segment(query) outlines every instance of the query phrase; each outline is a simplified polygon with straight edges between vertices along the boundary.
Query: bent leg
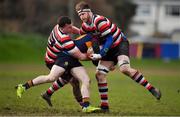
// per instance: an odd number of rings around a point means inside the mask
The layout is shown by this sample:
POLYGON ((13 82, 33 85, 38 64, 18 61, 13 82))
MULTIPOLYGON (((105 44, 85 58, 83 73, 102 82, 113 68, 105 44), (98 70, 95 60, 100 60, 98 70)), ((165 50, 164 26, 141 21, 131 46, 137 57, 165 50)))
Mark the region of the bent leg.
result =
POLYGON ((61 88, 65 86, 64 85, 68 83, 68 82, 64 80, 60 77, 59 78, 59 79, 54 82, 53 83, 51 87, 49 87, 45 93, 41 94, 42 98, 47 102, 49 106, 53 106, 51 101, 51 97, 53 94, 55 92, 61 88))
POLYGON ((55 65, 54 64, 49 74, 44 76, 40 76, 32 80, 33 85, 39 85, 40 84, 52 82, 56 80, 64 73, 65 69, 59 66, 55 65))
POLYGON ((64 73, 65 69, 56 65, 53 65, 53 66, 49 74, 47 75, 43 75, 39 76, 34 79, 27 82, 23 85, 26 89, 28 89, 33 86, 35 86, 41 84, 52 82, 59 78, 63 73, 64 73))
POLYGON ((152 95, 156 97, 156 99, 160 100, 159 99, 161 98, 161 94, 159 90, 153 87, 145 78, 142 74, 142 73, 137 70, 133 68, 131 68, 130 63, 129 57, 125 55, 121 55, 119 56, 118 57, 118 64, 121 72, 130 77, 130 78, 144 87, 149 91, 153 94, 152 95))
POLYGON ((16 87, 17 89, 17 96, 21 98, 22 95, 25 91, 26 90, 33 86, 35 86, 41 84, 55 81, 56 79, 62 75, 65 70, 63 70, 65 69, 56 65, 53 65, 53 66, 49 74, 50 75, 43 75, 39 76, 32 80, 30 80, 24 84, 20 84, 16 87))
POLYGON ((63 87, 65 87, 63 86, 67 84, 66 80, 65 82, 60 76, 59 79, 54 82, 53 83, 51 87, 49 87, 47 91, 46 90, 47 95, 51 96, 53 93, 63 87))

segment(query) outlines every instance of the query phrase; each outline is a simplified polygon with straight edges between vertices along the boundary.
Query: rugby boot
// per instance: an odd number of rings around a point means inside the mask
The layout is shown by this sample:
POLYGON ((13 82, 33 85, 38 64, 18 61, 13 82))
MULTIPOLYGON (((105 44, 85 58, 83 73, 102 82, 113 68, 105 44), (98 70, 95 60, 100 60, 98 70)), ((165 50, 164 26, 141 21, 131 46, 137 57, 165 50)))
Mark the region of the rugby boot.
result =
POLYGON ((43 93, 42 95, 41 93, 41 96, 47 103, 51 108, 53 106, 51 102, 51 96, 47 95, 47 93, 43 93))
POLYGON ((27 90, 25 88, 22 84, 18 84, 15 88, 16 88, 16 93, 18 98, 21 98, 23 93, 27 90))
POLYGON ((160 90, 159 90, 156 88, 152 88, 150 91, 154 97, 158 100, 160 100, 161 96, 161 94, 160 90))
POLYGON ((101 108, 95 107, 88 105, 90 106, 84 107, 82 108, 82 112, 86 113, 90 113, 97 112, 101 110, 101 108))

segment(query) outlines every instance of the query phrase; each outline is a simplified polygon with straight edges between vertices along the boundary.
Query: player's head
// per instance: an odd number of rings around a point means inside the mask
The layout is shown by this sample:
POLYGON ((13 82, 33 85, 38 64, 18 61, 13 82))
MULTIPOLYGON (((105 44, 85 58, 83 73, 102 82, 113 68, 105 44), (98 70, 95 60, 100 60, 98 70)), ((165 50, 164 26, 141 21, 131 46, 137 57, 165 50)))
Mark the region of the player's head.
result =
POLYGON ((92 14, 91 10, 89 6, 86 2, 82 1, 83 2, 78 2, 80 3, 76 4, 76 8, 75 6, 76 9, 76 13, 77 12, 80 18, 83 22, 87 22, 92 20, 91 19, 92 14))
POLYGON ((63 32, 67 33, 71 33, 72 28, 71 19, 67 16, 63 16, 59 17, 57 22, 61 30, 62 28, 63 32))

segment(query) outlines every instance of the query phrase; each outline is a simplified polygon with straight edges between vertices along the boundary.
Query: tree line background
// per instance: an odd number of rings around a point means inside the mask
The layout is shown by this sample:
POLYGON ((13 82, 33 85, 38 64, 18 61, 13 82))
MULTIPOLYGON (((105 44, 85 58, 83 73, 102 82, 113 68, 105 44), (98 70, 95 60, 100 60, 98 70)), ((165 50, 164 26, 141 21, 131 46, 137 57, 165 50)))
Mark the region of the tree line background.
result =
MULTIPOLYGON (((48 35, 56 23, 58 17, 64 15, 71 15, 72 18, 75 26, 79 27, 81 23, 81 22, 75 11, 75 4, 80 1, 83 1, 81 0, 1 0, 0 3, 0 32, 8 32, 39 33, 47 35, 48 35), (71 6, 69 5, 71 2, 71 6), (71 14, 69 14, 70 12, 71 10, 71 14)), ((122 30, 127 32, 128 30, 128 25, 132 17, 135 13, 135 11, 136 5, 131 2, 132 1, 126 0, 84 0, 89 3, 91 8, 93 12, 98 14, 103 15, 109 18, 114 22, 118 24, 118 25, 122 30)))

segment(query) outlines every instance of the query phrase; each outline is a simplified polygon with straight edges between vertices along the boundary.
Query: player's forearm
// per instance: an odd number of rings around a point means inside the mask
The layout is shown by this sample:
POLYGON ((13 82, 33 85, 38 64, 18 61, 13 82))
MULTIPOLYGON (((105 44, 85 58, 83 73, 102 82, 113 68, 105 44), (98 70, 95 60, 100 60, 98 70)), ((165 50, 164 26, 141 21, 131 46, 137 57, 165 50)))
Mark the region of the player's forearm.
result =
POLYGON ((106 38, 106 42, 105 43, 100 51, 101 56, 105 56, 108 51, 113 43, 113 39, 112 35, 108 35, 106 38))
POLYGON ((82 61, 89 60, 89 56, 88 58, 87 54, 82 53, 79 51, 80 52, 73 53, 73 56, 77 58, 82 61))
POLYGON ((68 52, 69 54, 76 58, 80 60, 89 60, 88 55, 83 53, 76 47, 74 49, 68 52))

